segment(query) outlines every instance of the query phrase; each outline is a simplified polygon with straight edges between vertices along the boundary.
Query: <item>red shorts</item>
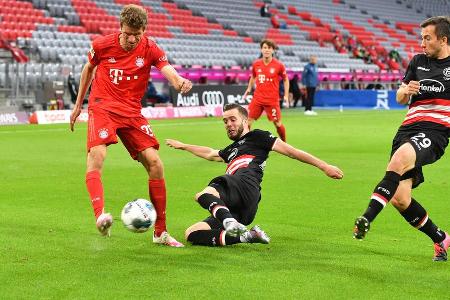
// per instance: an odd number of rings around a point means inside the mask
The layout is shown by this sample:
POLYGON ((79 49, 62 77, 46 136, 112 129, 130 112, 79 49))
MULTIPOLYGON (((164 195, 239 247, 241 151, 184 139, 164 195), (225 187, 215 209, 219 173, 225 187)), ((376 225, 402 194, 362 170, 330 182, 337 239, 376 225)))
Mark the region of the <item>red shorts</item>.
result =
POLYGON ((256 120, 260 117, 263 111, 265 111, 267 116, 269 120, 273 122, 281 120, 281 112, 280 108, 279 103, 275 104, 265 104, 252 100, 254 101, 251 101, 248 107, 249 113, 249 118, 256 120))
POLYGON ((159 148, 159 143, 146 119, 142 116, 138 117, 126 117, 112 113, 102 109, 90 109, 89 111, 87 145, 87 150, 95 146, 102 145, 108 145, 118 143, 117 136, 119 137, 133 159, 137 159, 137 154, 148 148, 152 147, 158 150, 159 148))

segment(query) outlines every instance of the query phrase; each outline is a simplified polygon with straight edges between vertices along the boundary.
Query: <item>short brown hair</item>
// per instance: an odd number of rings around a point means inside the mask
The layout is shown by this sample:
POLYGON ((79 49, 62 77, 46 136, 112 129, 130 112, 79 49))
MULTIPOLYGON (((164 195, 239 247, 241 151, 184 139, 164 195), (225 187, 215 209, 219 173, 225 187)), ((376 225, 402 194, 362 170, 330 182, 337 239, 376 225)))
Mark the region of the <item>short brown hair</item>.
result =
POLYGON ((248 119, 248 113, 246 109, 242 106, 238 104, 234 103, 229 103, 224 106, 223 109, 224 112, 229 110, 236 109, 237 109, 240 114, 244 119, 248 119))
POLYGON ((265 43, 268 47, 270 47, 274 49, 274 50, 278 49, 278 48, 275 42, 269 39, 265 39, 261 40, 260 44, 260 48, 262 48, 265 43))
POLYGON ((145 29, 147 25, 147 11, 142 7, 137 5, 131 4, 124 6, 120 14, 120 26, 126 25, 134 29, 141 29, 141 28, 145 29))
POLYGON ((434 25, 435 27, 435 33, 438 39, 440 39, 444 37, 447 37, 447 44, 450 45, 450 17, 448 16, 436 16, 427 19, 420 24, 420 28, 424 28, 430 25, 434 25))

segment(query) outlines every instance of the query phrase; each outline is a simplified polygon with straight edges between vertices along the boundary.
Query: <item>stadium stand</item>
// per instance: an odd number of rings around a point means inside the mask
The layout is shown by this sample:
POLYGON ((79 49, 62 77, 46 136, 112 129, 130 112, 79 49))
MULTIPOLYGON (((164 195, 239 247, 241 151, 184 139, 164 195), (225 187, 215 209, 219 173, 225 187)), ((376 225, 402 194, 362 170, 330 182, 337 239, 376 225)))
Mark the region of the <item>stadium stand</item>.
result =
MULTIPOLYGON (((194 80, 207 77, 209 82, 222 82, 231 76, 241 81, 247 81, 250 63, 259 55, 259 41, 264 38, 272 38, 280 46, 276 54, 285 64, 289 72, 300 72, 312 54, 318 55, 321 78, 336 82, 352 78, 370 81, 377 79, 387 82, 399 79, 401 72, 413 54, 421 51, 417 37, 420 31, 415 21, 450 10, 449 1, 403 0, 380 0, 376 2, 352 0, 269 0, 271 17, 261 17, 260 8, 265 2, 254 0, 223 0, 219 2, 204 0, 75 0, 0 0, 0 52, 0 91, 0 98, 36 97, 36 91, 47 81, 65 81, 70 71, 78 79, 92 40, 101 35, 118 32, 118 16, 124 4, 135 3, 143 6, 148 10, 149 19, 148 34, 153 37, 168 54, 170 60, 180 72, 194 80), (29 63, 19 64, 20 58, 29 63)), ((0 106, 7 105, 8 101, 2 100, 0 106)), ((155 72, 156 81, 162 77, 155 72)))

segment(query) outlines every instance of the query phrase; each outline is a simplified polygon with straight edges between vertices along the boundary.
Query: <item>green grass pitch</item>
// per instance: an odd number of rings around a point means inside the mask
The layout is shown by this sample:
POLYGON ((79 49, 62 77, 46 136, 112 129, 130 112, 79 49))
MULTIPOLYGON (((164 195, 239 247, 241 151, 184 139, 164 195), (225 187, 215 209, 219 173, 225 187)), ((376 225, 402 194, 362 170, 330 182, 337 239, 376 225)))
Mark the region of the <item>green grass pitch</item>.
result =
MULTIPOLYGON (((107 210, 115 217, 111 238, 101 237, 97 231, 84 183, 86 124, 77 124, 75 133, 69 132, 68 125, 0 126, 0 299, 304 299, 448 299, 450 284, 450 263, 432 263, 433 246, 428 237, 410 227, 390 204, 382 213, 363 242, 351 238, 354 219, 364 211, 372 190, 382 177, 387 163, 391 141, 406 111, 321 111, 317 117, 305 117, 300 110, 283 111, 289 143, 340 167, 346 173, 343 181, 329 179, 317 169, 274 153, 269 157, 262 186, 263 197, 254 224, 259 224, 273 238, 269 245, 237 245, 220 248, 195 247, 188 245, 182 249, 172 249, 152 244, 150 234, 133 234, 123 227, 120 220, 120 210, 126 202, 135 198, 148 198, 146 174, 143 167, 131 159, 121 144, 109 147, 103 175, 107 210)), ((168 194, 168 224, 170 233, 182 241, 185 228, 206 217, 207 213, 193 201, 194 194, 204 188, 211 178, 224 173, 225 164, 209 162, 163 145, 164 139, 173 138, 186 142, 220 148, 229 144, 220 118, 151 121, 153 128, 161 143, 160 154, 164 162, 168 194)), ((448 154, 435 164, 424 168, 426 182, 413 193, 428 211, 432 220, 444 229, 450 230, 449 208, 449 185, 450 163, 448 154)), ((272 124, 262 117, 254 126, 275 132, 272 124)))

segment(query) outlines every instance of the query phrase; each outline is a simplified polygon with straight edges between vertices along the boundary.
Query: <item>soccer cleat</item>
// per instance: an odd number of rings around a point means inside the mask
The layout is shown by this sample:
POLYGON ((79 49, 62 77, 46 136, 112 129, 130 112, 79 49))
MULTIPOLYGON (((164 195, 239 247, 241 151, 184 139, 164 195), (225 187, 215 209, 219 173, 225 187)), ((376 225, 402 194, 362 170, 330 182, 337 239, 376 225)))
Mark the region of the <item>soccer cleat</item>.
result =
POLYGON ((450 245, 450 237, 447 232, 446 235, 445 239, 442 242, 434 244, 434 254, 433 261, 447 261, 447 251, 450 245))
POLYGON ((370 228, 370 222, 363 216, 361 216, 355 219, 355 225, 353 233, 353 238, 361 240, 364 239, 365 235, 366 235, 370 228))
POLYGON ((96 225, 96 226, 99 231, 101 235, 106 236, 110 236, 110 230, 113 223, 113 218, 110 213, 103 213, 97 218, 96 225))
POLYGON ((184 245, 176 240, 175 238, 171 237, 169 233, 165 231, 158 237, 156 236, 154 232, 153 235, 153 243, 164 245, 171 247, 179 248, 180 247, 184 247, 184 245))
POLYGON ((247 243, 256 243, 269 244, 270 240, 270 237, 257 225, 253 227, 248 231, 242 234, 243 237, 247 243))
POLYGON ((311 116, 316 116, 317 114, 318 113, 312 110, 306 110, 304 113, 304 115, 311 116))
POLYGON ((248 229, 242 224, 233 219, 230 218, 231 220, 225 223, 224 227, 226 232, 226 235, 233 237, 235 237, 239 236, 248 231, 248 229))

